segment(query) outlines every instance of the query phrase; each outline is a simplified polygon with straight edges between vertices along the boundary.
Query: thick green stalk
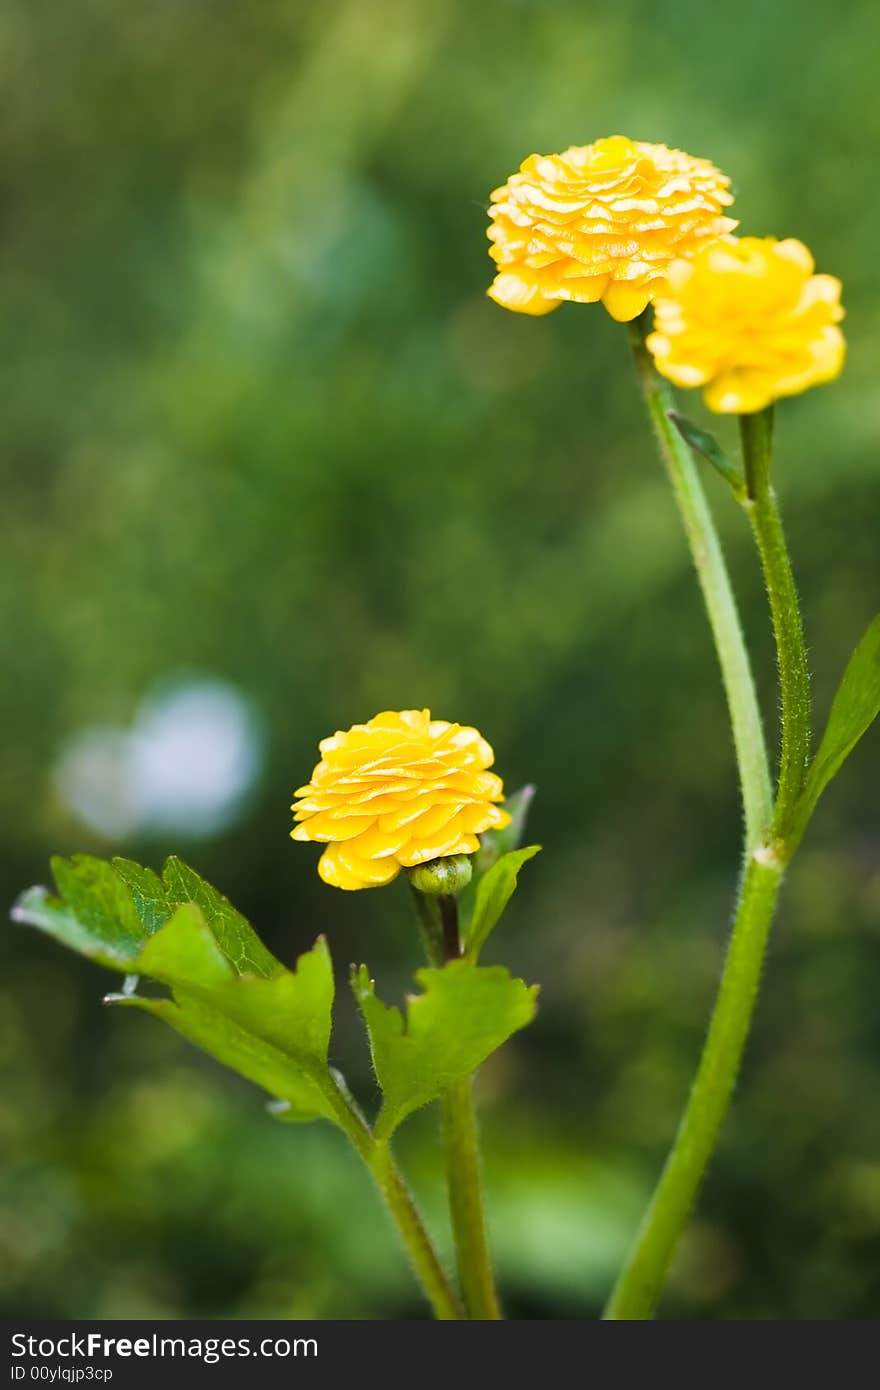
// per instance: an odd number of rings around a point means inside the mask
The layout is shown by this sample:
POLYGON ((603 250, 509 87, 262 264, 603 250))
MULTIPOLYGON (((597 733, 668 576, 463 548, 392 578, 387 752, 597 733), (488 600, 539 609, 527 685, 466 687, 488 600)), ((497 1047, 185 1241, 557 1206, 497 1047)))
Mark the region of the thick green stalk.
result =
MULTIPOLYGON (((781 883, 785 854, 773 838, 774 806, 762 726, 752 676, 733 596, 717 537, 690 452, 669 418, 673 395, 654 370, 640 324, 633 330, 633 346, 645 399, 685 524, 718 651, 734 735, 746 819, 746 857, 731 937, 708 1033, 693 1086, 667 1162, 604 1316, 615 1319, 640 1319, 652 1316, 671 1260, 715 1148, 739 1070, 756 1001, 766 944, 781 883)), ((803 644, 795 593, 783 536, 769 484, 769 437, 759 433, 753 441, 753 467, 747 502, 759 539, 773 616, 780 672, 799 673, 803 644)), ((785 767, 796 766, 804 714, 808 731, 810 707, 800 696, 785 767)))
POLYGON ((714 1148, 734 1088, 757 995, 766 944, 781 883, 782 869, 777 862, 764 862, 760 850, 747 862, 720 988, 699 1066, 677 1136, 633 1247, 606 1309, 606 1319, 646 1319, 652 1315, 679 1237, 685 1225, 714 1148))
POLYGON ((393 1219, 417 1277, 436 1317, 441 1320, 460 1320, 465 1316, 458 1297, 444 1270, 410 1192, 395 1162, 388 1143, 377 1141, 343 1084, 328 1083, 326 1093, 342 1128, 370 1171, 393 1219))
POLYGON ((776 811, 777 823, 793 807, 803 786, 810 755, 811 727, 811 690, 802 622, 796 588, 776 498, 770 479, 772 436, 772 411, 771 407, 759 413, 740 416, 740 423, 747 492, 744 502, 756 541, 764 575, 776 644, 780 687, 781 719, 780 765, 776 811))
POLYGON ((448 1090, 442 1101, 449 1206, 456 1243, 459 1276, 466 1308, 470 1319, 494 1320, 502 1317, 496 1289, 484 1213, 482 1172, 479 1142, 470 1077, 448 1090))
POLYGON ((746 828, 747 850, 752 850, 762 842, 772 817, 772 789, 760 711, 737 609, 720 544, 699 475, 691 451, 668 416, 675 404, 670 385, 658 375, 644 341, 644 323, 639 319, 630 326, 632 347, 643 397, 683 521, 714 638, 729 710, 740 780, 746 828))

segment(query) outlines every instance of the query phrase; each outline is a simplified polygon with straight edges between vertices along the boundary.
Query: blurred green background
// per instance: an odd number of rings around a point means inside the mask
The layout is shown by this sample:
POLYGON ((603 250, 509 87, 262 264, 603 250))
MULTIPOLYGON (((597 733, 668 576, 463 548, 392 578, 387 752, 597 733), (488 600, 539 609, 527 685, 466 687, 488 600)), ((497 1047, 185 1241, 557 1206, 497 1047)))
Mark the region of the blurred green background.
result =
MULTIPOLYGON (((480 1083, 494 1234, 508 1310, 519 1318, 597 1315, 682 1107, 716 981, 737 869, 739 813, 734 766, 714 658, 676 517, 638 407, 622 331, 599 309, 565 309, 541 321, 506 314, 487 301, 486 196, 526 155, 620 131, 710 157, 733 176, 744 231, 800 236, 844 283, 850 358, 842 381, 785 405, 778 422, 778 480, 806 611, 820 715, 852 646, 880 604, 877 217, 877 6, 763 3, 393 0, 159 0, 145 7, 106 0, 5 0, 2 9, 2 527, 2 900, 47 877, 50 852, 127 853, 153 863, 177 849, 233 899, 286 961, 326 930, 342 979, 350 959, 366 957, 387 1000, 401 997, 419 957, 403 888, 344 896, 318 882, 313 849, 287 840, 290 793, 311 771, 317 738, 388 707, 424 706, 486 732, 508 786, 537 782, 532 832, 544 844, 491 951, 543 985, 541 1018, 485 1068, 480 1083)), ((273 1125, 258 1094, 148 1019, 100 1009, 111 978, 19 926, 2 930, 0 1300, 7 1316, 419 1317, 423 1308, 366 1178, 334 1132, 273 1125)), ((827 796, 788 886, 744 1077, 696 1218, 677 1260, 661 1315, 694 1318, 872 1318, 880 1305, 880 737, 874 732, 827 796)), ((775 712, 773 656, 758 572, 742 520, 720 483, 710 480, 771 721, 775 712)), ((410 1120, 399 1144, 434 1226, 444 1226, 435 1115, 410 1120)), ((353 1005, 341 988, 333 1055, 366 1105, 375 1097, 353 1005)))

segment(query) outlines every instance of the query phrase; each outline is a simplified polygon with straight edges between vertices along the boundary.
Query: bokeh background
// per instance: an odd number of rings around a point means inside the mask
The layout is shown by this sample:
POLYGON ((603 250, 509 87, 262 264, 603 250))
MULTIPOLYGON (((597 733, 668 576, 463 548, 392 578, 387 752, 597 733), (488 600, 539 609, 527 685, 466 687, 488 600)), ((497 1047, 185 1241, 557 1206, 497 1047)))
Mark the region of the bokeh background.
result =
MULTIPOLYGON (((342 979, 350 959, 366 957, 387 1000, 401 997, 419 957, 403 888, 345 896, 319 884, 313 849, 287 840, 290 793, 312 769, 317 738, 387 707, 423 706, 486 731, 508 786, 537 782, 532 834, 544 844, 491 951, 543 985, 541 1018, 485 1068, 480 1083, 494 1234, 507 1306, 516 1317, 581 1317, 598 1314, 682 1107, 715 986, 737 870, 740 807, 715 661, 675 515, 638 407, 622 332, 600 309, 567 309, 539 321, 506 314, 487 301, 486 196, 527 154, 622 131, 711 157, 734 177, 743 230, 800 236, 845 284, 850 359, 842 381, 784 406, 778 424, 778 481, 805 606, 820 714, 857 636, 880 607, 877 205, 879 9, 865 0, 851 5, 558 0, 259 0, 159 0, 145 7, 106 0, 5 0, 2 11, 2 413, 0 898, 47 877, 50 852, 128 853, 153 864, 176 849, 230 896, 286 961, 326 930, 342 979)), ((22 927, 2 928, 0 1298, 6 1315, 419 1317, 423 1308, 366 1178, 334 1132, 274 1125, 258 1094, 150 1020, 100 1008, 110 978, 22 927)), ((880 740, 875 731, 828 794, 789 882, 744 1077, 713 1169, 663 1302, 662 1316, 697 1318, 872 1318, 880 1303, 880 740)), ((775 717, 773 657, 758 572, 741 517, 718 481, 709 481, 747 623, 769 722, 775 717)), ((445 1225, 434 1114, 410 1120, 399 1146, 435 1228, 445 1225)), ((341 987, 333 1055, 367 1106, 375 1097, 354 1007, 341 987)))

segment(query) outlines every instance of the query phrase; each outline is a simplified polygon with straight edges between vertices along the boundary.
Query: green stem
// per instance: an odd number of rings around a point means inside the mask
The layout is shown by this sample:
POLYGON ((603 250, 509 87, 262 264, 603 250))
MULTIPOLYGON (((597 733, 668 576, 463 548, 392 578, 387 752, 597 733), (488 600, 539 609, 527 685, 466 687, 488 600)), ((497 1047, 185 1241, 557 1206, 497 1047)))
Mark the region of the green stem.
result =
POLYGON ((780 686, 781 728, 780 766, 775 819, 778 823, 794 805, 803 786, 810 755, 811 727, 811 691, 803 628, 797 593, 777 502, 770 480, 772 448, 772 411, 772 406, 764 411, 739 417, 747 491, 744 501, 758 548, 765 580, 776 644, 780 686))
POLYGON ((484 1211, 481 1156, 472 1092, 471 1077, 453 1086, 444 1096, 442 1102, 449 1206, 455 1238, 459 1276, 467 1311, 470 1319, 495 1320, 503 1317, 497 1295, 484 1211))
MULTIPOLYGON (((468 1318, 475 1320, 493 1320, 502 1318, 496 1287, 485 1216, 480 1146, 472 1093, 472 1078, 467 1077, 442 1096, 443 1130, 449 1207, 455 1242, 458 1272, 468 1318)), ((432 965, 440 966, 461 956, 457 899, 452 895, 429 896, 413 888, 419 922, 428 958, 432 965)))
POLYGON ((415 909, 422 942, 427 959, 432 966, 440 968, 446 963, 446 955, 444 937, 444 928, 436 898, 421 892, 408 880, 409 886, 415 909))
POLYGON ((675 404, 670 385, 656 373, 644 340, 644 324, 641 319, 630 325, 632 347, 642 392, 683 521, 714 638, 731 721, 742 794, 748 851, 762 843, 772 817, 772 789, 762 723, 751 669, 734 598, 721 547, 698 472, 690 450, 668 416, 675 404))
POLYGON ((392 1217, 419 1281, 436 1317, 441 1320, 460 1320, 465 1316, 459 1299, 444 1270, 412 1196, 395 1162, 388 1143, 377 1141, 342 1082, 328 1081, 325 1092, 339 1124, 369 1169, 392 1217))
POLYGON ((465 1317, 460 1301, 441 1264, 405 1181, 396 1165, 387 1142, 374 1144, 370 1168, 373 1176, 394 1220, 420 1282, 437 1318, 441 1320, 459 1320, 465 1317))
MULTIPOLYGON (((710 1025, 692 1088, 675 1140, 641 1226, 604 1314, 611 1319, 638 1319, 651 1317, 671 1260, 710 1161, 733 1092, 755 1006, 765 950, 782 879, 784 856, 774 839, 773 795, 759 708, 736 607, 717 535, 691 454, 669 417, 674 396, 655 371, 644 341, 644 324, 635 324, 632 331, 632 343, 645 401, 683 518, 717 647, 733 730, 746 820, 746 858, 730 941, 710 1025)), ((769 438, 759 433, 747 439, 752 465, 747 502, 762 548, 780 664, 788 681, 800 658, 789 648, 796 635, 796 649, 803 650, 796 599, 782 533, 768 481, 769 438)), ((801 687, 789 741, 810 722, 801 687)), ((799 752, 787 752, 786 768, 795 765, 799 752)))
POLYGON ((747 863, 722 978, 703 1053, 677 1136, 633 1247, 606 1309, 605 1318, 632 1320, 650 1318, 660 1294, 668 1267, 712 1154, 733 1091, 755 1005, 766 944, 781 883, 782 867, 772 856, 760 850, 747 863))

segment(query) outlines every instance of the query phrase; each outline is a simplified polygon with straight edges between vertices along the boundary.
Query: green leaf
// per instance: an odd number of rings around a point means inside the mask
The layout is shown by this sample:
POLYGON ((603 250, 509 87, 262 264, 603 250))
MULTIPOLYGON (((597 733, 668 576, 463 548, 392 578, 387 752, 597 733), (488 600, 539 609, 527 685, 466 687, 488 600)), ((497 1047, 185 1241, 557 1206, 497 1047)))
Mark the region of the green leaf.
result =
POLYGON ((286 1105, 286 1119, 337 1118, 329 1097, 337 1087, 327 1065, 334 987, 331 960, 323 938, 299 960, 295 971, 286 970, 266 949, 242 915, 193 870, 175 858, 166 863, 163 878, 129 860, 117 859, 111 865, 84 855, 53 862, 60 898, 38 887, 24 894, 12 912, 16 920, 31 923, 93 960, 130 976, 147 976, 170 989, 172 998, 147 998, 128 992, 108 996, 108 1002, 143 1009, 161 1018, 220 1061, 264 1087, 286 1105))
POLYGON ((459 916, 463 940, 467 937, 476 899, 477 890, 482 877, 502 856, 519 847, 524 836, 527 816, 536 791, 534 785, 528 784, 505 799, 504 806, 511 816, 510 823, 503 829, 484 832, 480 838, 480 848, 472 859, 473 873, 471 884, 458 896, 459 916))
MULTIPOLYGON (((293 1102, 286 1100, 276 1100, 268 1103, 266 1108, 272 1117, 279 1121, 286 1123, 300 1123, 313 1117, 307 1114, 293 1102)), ((329 1072, 337 1092, 351 1111, 358 1111, 358 1105, 351 1094, 344 1076, 335 1067, 330 1067, 329 1072)), ((335 1120, 336 1116, 325 1112, 323 1117, 335 1120)), ((325 1098, 322 1091, 322 1100, 325 1098)))
POLYGON ((320 936, 311 951, 300 956, 294 972, 284 969, 270 980, 258 978, 240 978, 216 994, 228 1012, 244 1027, 304 1066, 326 1070, 331 1030, 331 1014, 334 996, 332 964, 326 940, 320 936))
POLYGON ((283 969, 246 920, 223 895, 181 860, 173 856, 166 861, 162 880, 151 870, 125 859, 116 858, 111 864, 88 855, 76 855, 70 860, 55 858, 51 862, 60 897, 56 898, 43 889, 32 889, 22 897, 12 912, 16 920, 35 925, 73 949, 108 967, 128 969, 146 938, 157 933, 181 904, 193 902, 200 907, 212 936, 236 973, 270 978, 283 969))
POLYGON ((166 890, 158 875, 153 870, 121 857, 116 857, 111 860, 112 869, 127 887, 146 934, 152 935, 167 921, 172 911, 166 890))
POLYGON ((809 771, 805 787, 791 817, 791 825, 782 827, 783 838, 792 837, 796 843, 806 826, 821 795, 880 712, 880 614, 869 626, 850 659, 833 701, 823 738, 809 771))
POLYGON ((496 862, 482 877, 477 886, 473 911, 465 940, 465 955, 470 961, 477 962, 483 946, 502 915, 516 888, 519 872, 523 864, 535 856, 542 846, 535 845, 509 852, 496 862))
POLYGON ((261 1086, 288 1105, 287 1119, 336 1118, 327 1098, 329 1075, 327 1060, 334 989, 332 967, 326 943, 321 937, 312 950, 301 956, 293 973, 281 967, 273 978, 236 974, 226 955, 219 948, 202 910, 193 903, 180 906, 169 920, 146 944, 131 966, 133 972, 149 976, 172 988, 172 999, 154 999, 131 994, 107 995, 108 1003, 141 1008, 160 1017, 215 1058, 261 1086))
POLYGON ((290 1061, 282 1052, 242 1028, 231 1018, 200 999, 182 994, 173 1000, 148 998, 136 995, 109 997, 109 1002, 138 1008, 161 1019, 187 1039, 222 1063, 265 1090, 284 1106, 284 1118, 290 1121, 305 1122, 321 1118, 336 1121, 325 1092, 312 1074, 292 1068, 290 1061))
POLYGON ((527 816, 536 792, 535 785, 528 784, 504 799, 504 808, 512 818, 504 829, 487 831, 480 837, 481 841, 480 849, 474 857, 475 878, 481 876, 503 855, 519 847, 524 835, 527 816))
POLYGON ((37 927, 67 947, 108 968, 129 972, 131 961, 137 953, 127 941, 104 940, 83 924, 71 908, 43 887, 35 886, 22 893, 12 909, 11 916, 16 922, 37 927))
POLYGON ((698 426, 687 417, 671 409, 666 414, 679 433, 692 450, 709 462, 733 489, 737 495, 744 495, 746 491, 746 480, 744 474, 737 464, 733 462, 720 445, 714 435, 698 426))
POLYGON ((163 881, 169 902, 174 906, 187 902, 195 902, 202 910, 208 925, 221 949, 239 974, 253 974, 269 978, 282 968, 277 960, 262 943, 247 921, 220 892, 177 857, 173 856, 166 861, 163 871, 163 881))
POLYGON ((54 858, 51 865, 61 897, 52 896, 45 888, 34 888, 23 894, 13 909, 13 920, 35 926, 53 936, 63 944, 110 968, 129 970, 131 961, 137 956, 146 934, 128 890, 106 862, 86 855, 76 855, 70 860, 54 858))
POLYGON ((514 1032, 528 1024, 535 1014, 537 986, 528 987, 502 967, 480 967, 459 959, 439 968, 423 968, 415 976, 425 993, 407 998, 406 1020, 397 1007, 387 1007, 376 996, 366 965, 354 971, 351 984, 368 1029, 375 1072, 384 1095, 375 1130, 376 1138, 387 1139, 408 1114, 430 1102, 471 1073, 514 1032))
POLYGON ((132 973, 145 975, 174 989, 183 988, 213 992, 236 979, 233 967, 219 948, 200 908, 193 903, 181 905, 158 931, 146 940, 139 954, 132 963, 132 973))

